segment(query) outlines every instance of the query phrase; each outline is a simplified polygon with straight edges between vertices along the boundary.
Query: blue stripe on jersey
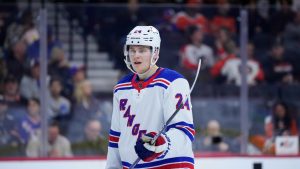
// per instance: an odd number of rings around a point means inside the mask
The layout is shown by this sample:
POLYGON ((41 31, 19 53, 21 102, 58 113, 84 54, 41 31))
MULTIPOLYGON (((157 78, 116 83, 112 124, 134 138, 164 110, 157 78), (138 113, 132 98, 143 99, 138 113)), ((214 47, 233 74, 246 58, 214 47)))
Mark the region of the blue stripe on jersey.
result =
POLYGON ((168 126, 167 131, 169 127, 172 126, 178 125, 187 126, 193 129, 194 129, 194 125, 192 124, 187 123, 183 121, 181 122, 175 123, 168 126))
MULTIPOLYGON (((185 78, 181 74, 173 70, 166 68, 164 68, 158 75, 155 79, 159 78, 163 78, 166 79, 171 82, 179 78, 185 78)), ((122 78, 117 84, 125 83, 130 82, 131 82, 132 79, 134 75, 135 74, 131 73, 127 75, 122 78)))
POLYGON ((109 142, 109 147, 116 148, 118 148, 118 143, 115 143, 109 142))
POLYGON ((157 83, 155 84, 151 84, 146 87, 146 88, 150 88, 155 86, 159 86, 165 88, 166 89, 169 87, 162 83, 157 83))
POLYGON ((183 75, 182 75, 175 71, 167 68, 166 68, 161 71, 161 72, 155 79, 159 78, 163 78, 171 82, 172 82, 177 79, 180 78, 184 78, 183 75))
POLYGON ((115 131, 111 129, 110 130, 109 134, 114 136, 118 137, 122 134, 119 132, 115 131))
MULTIPOLYGON (((169 87, 162 83, 157 83, 155 84, 151 84, 146 87, 147 88, 151 88, 157 86, 162 87, 166 89, 169 87)), ((114 91, 114 93, 115 93, 120 90, 124 90, 135 89, 132 87, 121 87, 123 88, 119 88, 114 91)))
MULTIPOLYGON (((185 78, 182 75, 175 71, 167 68, 164 68, 157 76, 154 80, 160 78, 168 80, 169 82, 173 82, 175 80, 179 78, 185 78)), ((132 79, 134 75, 135 74, 131 73, 122 78, 117 84, 117 85, 119 84, 131 82, 132 79)), ((157 84, 148 85, 147 88, 150 88, 156 86, 162 87, 166 89, 169 87, 165 84, 161 83, 155 83, 157 84)), ((113 92, 115 93, 120 90, 124 90, 135 89, 132 87, 120 87, 122 88, 118 88, 113 92)))
MULTIPOLYGON (((169 164, 181 162, 188 162, 194 164, 194 159, 190 157, 174 157, 176 158, 171 158, 158 161, 146 163, 140 164, 138 164, 134 167, 137 168, 145 168, 154 167, 165 164, 169 164)), ((122 161, 122 165, 126 167, 130 167, 131 165, 130 163, 122 161)))
POLYGON ((119 88, 114 91, 114 93, 115 93, 120 90, 124 90, 133 89, 133 87, 122 87, 124 88, 119 88))
POLYGON ((177 122, 179 123, 175 123, 168 126, 166 131, 167 131, 172 128, 175 128, 182 131, 188 136, 191 141, 194 141, 194 134, 189 131, 188 129, 184 128, 185 126, 189 128, 194 131, 194 127, 193 124, 191 124, 184 122, 177 122))

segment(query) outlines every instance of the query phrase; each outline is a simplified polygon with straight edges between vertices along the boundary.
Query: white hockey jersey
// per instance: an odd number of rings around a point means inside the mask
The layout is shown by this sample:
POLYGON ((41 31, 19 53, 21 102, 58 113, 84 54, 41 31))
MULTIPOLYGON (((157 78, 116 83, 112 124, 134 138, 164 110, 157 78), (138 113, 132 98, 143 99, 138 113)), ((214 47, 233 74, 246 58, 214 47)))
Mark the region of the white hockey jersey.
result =
MULTIPOLYGON (((138 158, 135 152, 134 148, 136 141, 141 135, 152 131, 157 132, 161 129, 168 119, 186 98, 190 91, 188 82, 181 74, 169 69, 159 68, 156 73, 144 81, 138 81, 137 74, 130 74, 125 77, 115 86, 114 90, 112 123, 109 138, 109 142, 106 169, 128 169, 134 161, 138 158)), ((169 125, 166 133, 169 144, 168 150, 155 160, 150 162, 141 162, 134 167, 137 168, 166 169, 183 168, 194 169, 194 155, 192 149, 192 144, 195 132, 193 124, 192 111, 190 96, 188 100, 169 125)))

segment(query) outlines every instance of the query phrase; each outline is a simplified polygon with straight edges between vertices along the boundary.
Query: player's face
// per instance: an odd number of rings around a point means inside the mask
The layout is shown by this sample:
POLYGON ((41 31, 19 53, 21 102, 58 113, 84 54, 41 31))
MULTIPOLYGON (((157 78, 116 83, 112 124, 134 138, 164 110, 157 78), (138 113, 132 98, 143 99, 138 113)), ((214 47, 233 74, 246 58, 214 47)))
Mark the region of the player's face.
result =
POLYGON ((134 45, 129 47, 129 54, 130 60, 134 70, 138 73, 141 74, 146 72, 150 67, 151 57, 151 52, 152 54, 150 47, 137 45, 134 45))

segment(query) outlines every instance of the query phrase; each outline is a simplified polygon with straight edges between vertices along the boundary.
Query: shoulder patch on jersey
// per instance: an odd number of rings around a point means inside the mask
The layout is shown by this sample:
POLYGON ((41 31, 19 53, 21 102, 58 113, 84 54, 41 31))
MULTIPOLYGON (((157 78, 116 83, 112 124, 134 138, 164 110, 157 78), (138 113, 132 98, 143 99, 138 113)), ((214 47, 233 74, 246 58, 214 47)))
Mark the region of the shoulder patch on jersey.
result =
POLYGON ((132 89, 133 87, 131 83, 131 81, 134 75, 135 74, 131 73, 127 75, 122 78, 117 84, 118 85, 115 85, 114 89, 114 93, 118 91, 119 90, 121 90, 132 89))
POLYGON ((163 71, 162 69, 162 72, 155 78, 157 79, 161 78, 166 80, 170 82, 172 82, 177 79, 180 78, 184 78, 184 76, 177 72, 173 70, 166 68, 165 67, 163 71))

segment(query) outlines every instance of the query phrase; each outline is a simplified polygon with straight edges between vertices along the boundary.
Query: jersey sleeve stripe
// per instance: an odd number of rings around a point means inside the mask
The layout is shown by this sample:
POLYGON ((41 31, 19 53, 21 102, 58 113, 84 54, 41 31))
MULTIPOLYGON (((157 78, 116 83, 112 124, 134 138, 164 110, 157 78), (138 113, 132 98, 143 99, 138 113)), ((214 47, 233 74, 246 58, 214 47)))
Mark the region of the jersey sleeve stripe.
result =
POLYGON ((184 128, 176 127, 175 127, 176 128, 179 130, 180 130, 186 134, 192 142, 193 140, 194 142, 194 135, 190 132, 188 132, 190 131, 184 128))
POLYGON ((113 143, 109 142, 109 147, 114 148, 118 148, 118 143, 113 143))
POLYGON ((195 135, 195 130, 192 128, 186 126, 182 126, 178 125, 176 127, 187 129, 192 135, 195 135))
POLYGON ((113 130, 111 129, 109 133, 109 144, 108 146, 112 148, 118 148, 119 136, 120 138, 121 133, 113 130))
MULTIPOLYGON (((179 163, 169 164, 162 165, 158 167, 151 167, 151 169, 173 169, 171 168, 178 169, 176 168, 180 169, 178 168, 190 169, 194 169, 194 165, 189 163, 183 162, 179 163)), ((123 169, 129 169, 129 167, 123 167, 123 169)), ((135 168, 139 168, 141 167, 137 167, 135 168)))
POLYGON ((195 132, 193 124, 189 124, 185 122, 177 122, 179 123, 172 124, 167 127, 167 131, 171 129, 171 128, 175 128, 182 131, 183 132, 188 136, 191 141, 195 140, 194 139, 195 132))
POLYGON ((119 140, 119 137, 113 136, 110 135, 109 138, 109 142, 116 142, 116 144, 119 140))
MULTIPOLYGON (((158 161, 146 163, 141 164, 137 164, 136 167, 137 168, 146 168, 157 169, 174 168, 183 168, 194 169, 194 159, 190 157, 174 157, 176 158, 171 158, 158 161)), ((130 163, 122 161, 123 168, 128 168, 132 165, 130 163)))
POLYGON ((121 134, 120 132, 115 131, 111 129, 110 130, 109 134, 113 136, 119 137, 121 134))

